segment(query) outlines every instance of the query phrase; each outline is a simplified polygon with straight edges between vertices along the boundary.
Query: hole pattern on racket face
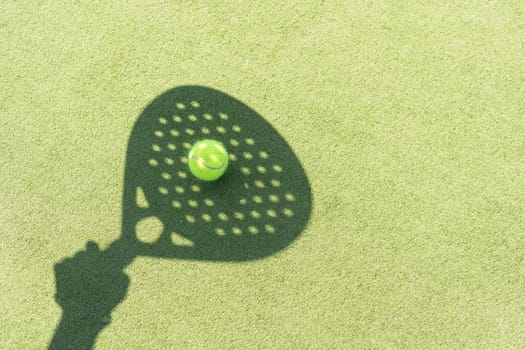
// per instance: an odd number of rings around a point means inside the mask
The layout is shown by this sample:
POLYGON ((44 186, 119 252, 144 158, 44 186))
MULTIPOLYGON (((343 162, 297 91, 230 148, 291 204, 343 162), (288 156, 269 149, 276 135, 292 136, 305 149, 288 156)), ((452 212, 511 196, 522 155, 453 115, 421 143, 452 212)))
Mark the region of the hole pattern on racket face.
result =
MULTIPOLYGON (((175 92, 157 108, 147 108, 137 123, 129 145, 128 156, 134 161, 128 168, 134 187, 143 190, 151 210, 146 213, 158 217, 166 227, 163 235, 169 236, 173 232, 193 242, 196 248, 213 251, 219 248, 224 251, 250 248, 255 256, 258 248, 264 248, 268 241, 272 241, 276 247, 284 246, 298 235, 306 223, 310 210, 310 192, 302 167, 289 147, 276 131, 258 115, 246 107, 235 108, 240 102, 227 97, 227 103, 217 103, 217 97, 211 101, 202 96, 192 97, 185 93, 180 98, 175 92), (230 160, 228 170, 218 181, 204 182, 197 179, 188 171, 188 154, 192 144, 203 139, 212 139, 222 142, 228 151, 230 160)), ((215 257, 224 260, 228 260, 225 256, 215 257)))
MULTIPOLYGON (((296 195, 287 192, 278 186, 286 172, 279 159, 271 156, 267 150, 258 148, 257 135, 242 135, 245 147, 237 148, 242 144, 234 138, 243 130, 237 118, 231 118, 226 112, 212 113, 198 108, 203 104, 198 101, 184 102, 176 103, 178 108, 187 110, 187 114, 178 111, 176 116, 159 116, 157 130, 153 130, 154 136, 165 135, 163 140, 153 140, 150 153, 145 161, 158 177, 158 182, 164 185, 158 188, 160 193, 166 196, 163 204, 172 207, 174 216, 186 218, 188 224, 200 224, 207 233, 221 236, 249 234, 275 234, 280 223, 293 215, 293 199, 296 195), (240 182, 232 183, 231 198, 224 198, 224 191, 217 191, 213 183, 203 183, 187 173, 187 154, 193 143, 205 137, 223 142, 227 147, 231 162, 226 177, 236 177, 240 182), (245 217, 250 217, 250 211, 258 210, 265 213, 266 220, 243 222, 245 217), (199 128, 193 129, 187 125, 199 121, 199 128), (202 186, 206 189, 204 195, 199 193, 202 186), (217 203, 213 209, 208 204, 213 202, 217 203), (193 108, 179 108, 189 105, 193 108), (218 221, 213 219, 215 212, 218 221), (178 161, 180 162, 177 167, 173 167, 178 161), (237 201, 239 205, 231 205, 237 201)), ((260 215, 254 219, 261 219, 260 215)))

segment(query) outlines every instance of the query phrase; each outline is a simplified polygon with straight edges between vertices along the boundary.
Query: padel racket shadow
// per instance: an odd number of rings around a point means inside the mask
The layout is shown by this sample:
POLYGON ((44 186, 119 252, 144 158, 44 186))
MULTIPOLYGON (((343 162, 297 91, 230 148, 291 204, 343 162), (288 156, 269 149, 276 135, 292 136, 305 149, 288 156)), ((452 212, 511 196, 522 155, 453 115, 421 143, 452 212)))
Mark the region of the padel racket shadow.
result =
POLYGON ((88 243, 87 249, 55 265, 56 289, 56 300, 63 310, 63 315, 50 345, 50 349, 91 348, 99 332, 109 323, 111 311, 125 296, 130 281, 122 270, 138 256, 232 262, 248 261, 267 257, 289 246, 300 234, 307 224, 311 210, 311 193, 309 183, 301 164, 290 147, 274 128, 257 113, 241 102, 217 90, 198 86, 183 86, 168 91, 159 96, 145 108, 133 127, 127 149, 123 198, 122 235, 102 252, 95 243, 88 243), (188 171, 188 151, 195 142, 203 139, 212 139, 222 142, 229 152, 229 168, 218 181, 206 182, 198 180, 188 171))
POLYGON ((262 258, 282 250, 297 238, 307 224, 311 209, 311 194, 308 181, 301 164, 290 147, 274 128, 253 110, 241 102, 219 91, 199 86, 185 86, 166 91, 146 107, 133 128, 129 142, 126 162, 122 237, 113 245, 124 263, 138 255, 158 257, 218 261, 244 261, 262 258), (195 142, 204 139, 218 140, 226 146, 230 159, 228 171, 218 181, 204 182, 196 179, 188 170, 188 151, 195 142), (156 217, 161 226, 160 236, 141 234, 138 230, 142 221, 156 217))

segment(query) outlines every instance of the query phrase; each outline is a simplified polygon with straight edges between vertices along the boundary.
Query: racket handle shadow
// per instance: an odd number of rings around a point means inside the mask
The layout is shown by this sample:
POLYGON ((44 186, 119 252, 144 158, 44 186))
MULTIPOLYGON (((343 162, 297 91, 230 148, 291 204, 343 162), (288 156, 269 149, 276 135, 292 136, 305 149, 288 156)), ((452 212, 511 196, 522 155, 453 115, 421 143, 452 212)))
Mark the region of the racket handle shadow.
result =
POLYGON ((133 262, 136 257, 148 257, 170 259, 194 259, 198 257, 198 252, 194 247, 188 246, 179 246, 175 245, 169 240, 169 236, 163 234, 155 243, 146 243, 127 237, 123 237, 113 242, 104 250, 103 254, 107 264, 111 264, 113 267, 123 269, 133 262))

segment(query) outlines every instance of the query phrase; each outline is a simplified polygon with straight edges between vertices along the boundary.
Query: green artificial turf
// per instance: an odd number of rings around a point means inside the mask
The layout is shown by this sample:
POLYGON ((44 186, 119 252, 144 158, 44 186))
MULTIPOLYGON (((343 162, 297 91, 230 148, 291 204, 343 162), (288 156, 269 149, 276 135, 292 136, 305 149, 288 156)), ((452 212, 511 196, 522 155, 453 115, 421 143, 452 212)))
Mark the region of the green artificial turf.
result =
MULTIPOLYGON (((0 349, 43 349, 49 345, 61 318, 61 309, 55 301, 54 265, 78 253, 92 240, 103 249, 120 236, 125 160, 128 138, 138 116, 149 103, 168 89, 186 84, 211 87, 239 99, 265 118, 291 146, 303 167, 311 188, 312 210, 307 227, 291 246, 261 260, 235 263, 138 257, 124 270, 130 281, 124 298, 113 311, 111 323, 97 333, 95 349, 420 349, 424 348, 517 349, 525 348, 525 4, 521 1, 177 1, 4 1, 0 8, 0 349)), ((126 284, 121 274, 114 282, 122 287, 126 284)))

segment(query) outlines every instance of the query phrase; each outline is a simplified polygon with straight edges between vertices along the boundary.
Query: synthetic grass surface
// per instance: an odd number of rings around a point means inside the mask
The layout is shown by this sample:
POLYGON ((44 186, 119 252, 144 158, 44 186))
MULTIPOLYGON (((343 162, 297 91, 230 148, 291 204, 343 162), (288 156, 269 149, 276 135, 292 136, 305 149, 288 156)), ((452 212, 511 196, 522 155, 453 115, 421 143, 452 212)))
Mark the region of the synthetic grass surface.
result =
POLYGON ((147 103, 168 89, 186 84, 212 87, 241 100, 264 117, 292 146, 310 181, 313 209, 308 226, 289 248, 263 260, 241 263, 222 263, 138 258, 125 270, 131 281, 125 298, 113 312, 112 323, 97 336, 95 349, 225 348, 445 348, 525 348, 525 207, 523 200, 525 193, 525 7, 521 1, 354 1, 281 1, 277 2, 219 1, 96 2, 4 1, 0 15, 0 197, 0 349, 34 349, 48 346, 62 313, 55 301, 54 264, 82 250, 90 239, 105 248, 120 235, 126 145, 133 125, 147 103))

